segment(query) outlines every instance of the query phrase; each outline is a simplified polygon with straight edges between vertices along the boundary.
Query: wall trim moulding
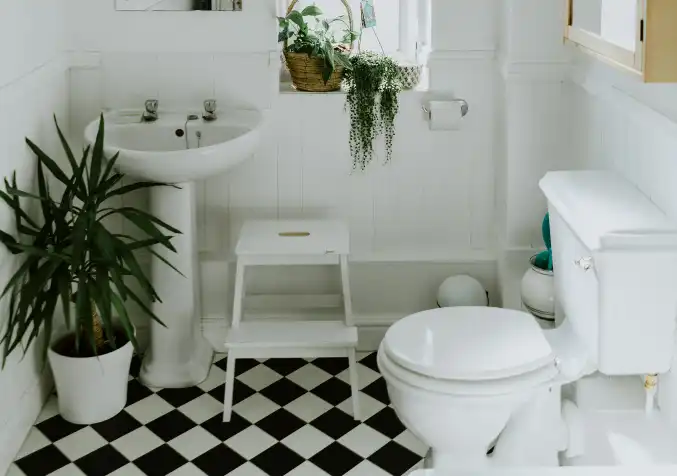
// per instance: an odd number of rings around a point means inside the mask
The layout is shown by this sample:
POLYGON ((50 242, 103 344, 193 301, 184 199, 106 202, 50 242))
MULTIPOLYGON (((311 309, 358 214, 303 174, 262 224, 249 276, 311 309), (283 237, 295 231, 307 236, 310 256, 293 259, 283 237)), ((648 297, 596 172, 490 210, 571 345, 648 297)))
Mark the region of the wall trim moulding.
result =
POLYGON ((570 79, 571 73, 571 64, 567 61, 548 62, 534 61, 512 61, 508 58, 499 58, 498 64, 500 73, 503 79, 507 81, 531 81, 554 82, 564 82, 570 79))
POLYGON ((491 61, 496 59, 496 52, 495 48, 490 50, 434 50, 430 53, 428 61, 430 63, 441 61, 491 61))

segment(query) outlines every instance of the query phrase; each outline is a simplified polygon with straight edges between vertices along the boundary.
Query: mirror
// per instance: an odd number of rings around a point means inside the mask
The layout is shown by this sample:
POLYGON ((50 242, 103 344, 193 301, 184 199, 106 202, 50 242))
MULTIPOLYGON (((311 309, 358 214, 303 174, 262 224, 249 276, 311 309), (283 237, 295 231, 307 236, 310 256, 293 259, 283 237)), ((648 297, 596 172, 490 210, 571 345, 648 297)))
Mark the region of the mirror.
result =
POLYGON ((634 52, 636 48, 638 28, 638 0, 573 0, 572 9, 572 27, 594 35, 618 47, 634 52))
POLYGON ((116 0, 116 10, 121 11, 242 11, 242 6, 243 0, 116 0))

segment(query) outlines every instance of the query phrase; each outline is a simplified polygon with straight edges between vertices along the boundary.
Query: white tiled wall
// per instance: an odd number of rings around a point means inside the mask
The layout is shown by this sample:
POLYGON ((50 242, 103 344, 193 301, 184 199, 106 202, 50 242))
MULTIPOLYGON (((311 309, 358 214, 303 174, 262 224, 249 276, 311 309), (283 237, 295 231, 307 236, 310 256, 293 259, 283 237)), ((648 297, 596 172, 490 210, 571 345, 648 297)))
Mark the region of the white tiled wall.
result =
MULTIPOLYGON (((35 162, 24 141, 24 137, 29 137, 47 152, 58 157, 59 148, 51 114, 55 114, 63 127, 68 128, 68 97, 66 67, 60 56, 62 28, 60 2, 56 0, 26 0, 19 2, 1 2, 0 7, 0 169, 0 176, 9 177, 16 170, 19 186, 30 187, 35 173, 35 162)), ((13 354, 0 374, 0 475, 4 473, 41 407, 43 394, 47 389, 40 385, 45 381, 40 379, 42 367, 37 354, 37 349, 34 345, 22 361, 20 351, 13 354)), ((0 251, 0 286, 3 287, 15 269, 16 262, 3 247, 0 251)), ((0 209, 0 229, 7 231, 14 229, 13 217, 3 205, 0 209)), ((3 329, 7 312, 5 300, 0 307, 0 329, 3 329)))

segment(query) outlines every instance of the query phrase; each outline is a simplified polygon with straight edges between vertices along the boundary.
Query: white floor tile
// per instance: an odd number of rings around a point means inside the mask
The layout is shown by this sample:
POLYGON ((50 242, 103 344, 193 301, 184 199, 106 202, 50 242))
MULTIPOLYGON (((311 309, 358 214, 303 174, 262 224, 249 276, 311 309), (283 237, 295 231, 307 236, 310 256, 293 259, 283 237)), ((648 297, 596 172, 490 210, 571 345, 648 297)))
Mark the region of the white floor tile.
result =
POLYGON ((188 460, 192 460, 215 447, 222 442, 206 430, 199 426, 197 426, 172 440, 167 444, 188 460))
POLYGON ((259 393, 256 393, 233 407, 233 410, 252 423, 255 423, 269 415, 281 407, 259 393))
MULTIPOLYGON (((361 417, 362 421, 366 421, 366 420, 382 410, 387 406, 374 398, 360 391, 359 397, 361 417)), ((350 415, 353 413, 352 398, 348 398, 336 407, 350 415)))
POLYGON ((143 473, 138 467, 131 463, 130 463, 115 471, 107 476, 148 476, 143 473))
POLYGON ((142 424, 146 424, 168 413, 174 409, 172 406, 163 399, 157 395, 154 394, 126 408, 125 410, 142 424))
POLYGON ((56 442, 55 445, 62 453, 72 461, 74 461, 106 445, 107 441, 94 430, 90 427, 85 427, 70 435, 56 442))
POLYGON ((264 472, 254 465, 253 463, 247 462, 233 471, 227 475, 229 476, 269 476, 264 472))
POLYGON ((238 379, 256 391, 259 391, 277 381, 281 379, 281 375, 264 365, 258 365, 258 366, 240 375, 238 379))
POLYGON ((203 476, 206 474, 192 463, 189 462, 185 465, 177 469, 169 474, 168 476, 203 476))
POLYGON ((306 365, 287 376, 287 378, 300 386, 306 390, 311 390, 323 383, 331 378, 331 375, 323 370, 313 365, 306 365))
POLYGON ((200 424, 208 420, 214 416, 223 412, 223 404, 208 394, 205 394, 179 407, 179 410, 193 421, 200 424))
POLYGON ((119 438, 112 443, 112 446, 122 454, 129 460, 134 460, 160 446, 165 442, 146 427, 140 427, 132 432, 119 438))
POLYGON ((380 468, 366 459, 359 464, 347 473, 345 476, 392 476, 387 472, 380 468))
POLYGON ((284 408, 307 423, 315 419, 332 408, 330 404, 324 400, 310 393, 306 393, 285 406, 284 408))
POLYGON ((282 441, 286 446, 305 458, 308 459, 332 443, 332 439, 320 431, 310 425, 306 425, 287 437, 282 441))
POLYGON ((51 444, 50 440, 35 427, 33 427, 29 432, 21 448, 17 454, 16 459, 22 458, 30 454, 51 444))
MULTIPOLYGON (((366 387, 375 381, 380 377, 380 374, 363 365, 357 365, 358 381, 358 385, 360 390, 366 387)), ((349 368, 337 375, 337 378, 349 384, 350 384, 350 379, 349 368)))
POLYGON ((394 441, 422 457, 426 455, 428 451, 428 447, 415 436, 414 434, 407 430, 395 438, 394 441))
POLYGON ((204 391, 210 391, 220 385, 224 384, 225 380, 225 372, 218 367, 213 365, 210 370, 207 379, 197 386, 204 391))
POLYGON ((71 463, 64 467, 63 467, 56 471, 49 474, 49 476, 86 476, 85 473, 80 470, 76 465, 71 463))
POLYGON ((37 424, 59 414, 58 403, 56 395, 51 395, 41 411, 35 423, 37 424))
POLYGON ((328 476, 328 473, 327 473, 309 461, 308 460, 287 474, 289 476, 328 476))
POLYGON ((245 458, 249 460, 277 443, 277 440, 269 435, 264 431, 255 426, 251 426, 228 440, 224 443, 245 458))
POLYGON ((368 457, 387 444, 391 440, 384 435, 374 430, 366 425, 362 424, 355 428, 338 440, 341 444, 364 458, 368 457))

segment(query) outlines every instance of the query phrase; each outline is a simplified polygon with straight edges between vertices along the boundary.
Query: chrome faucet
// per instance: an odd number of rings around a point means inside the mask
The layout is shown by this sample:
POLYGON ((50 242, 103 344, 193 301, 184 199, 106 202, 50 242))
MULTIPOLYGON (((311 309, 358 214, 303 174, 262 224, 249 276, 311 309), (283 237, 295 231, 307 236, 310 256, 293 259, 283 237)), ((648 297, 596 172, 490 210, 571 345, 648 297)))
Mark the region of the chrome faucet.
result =
POLYGON ((217 105, 216 100, 212 99, 204 100, 204 106, 205 112, 202 117, 206 121, 213 121, 217 119, 216 108, 217 110, 217 105))
POLYGON ((155 122, 158 118, 158 106, 159 102, 155 99, 149 99, 145 101, 145 110, 142 115, 141 122, 155 122))

